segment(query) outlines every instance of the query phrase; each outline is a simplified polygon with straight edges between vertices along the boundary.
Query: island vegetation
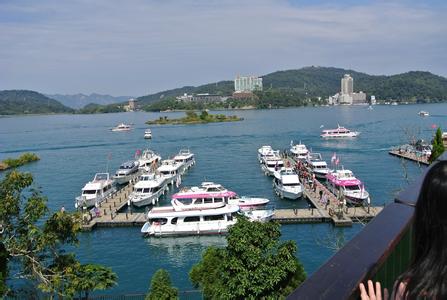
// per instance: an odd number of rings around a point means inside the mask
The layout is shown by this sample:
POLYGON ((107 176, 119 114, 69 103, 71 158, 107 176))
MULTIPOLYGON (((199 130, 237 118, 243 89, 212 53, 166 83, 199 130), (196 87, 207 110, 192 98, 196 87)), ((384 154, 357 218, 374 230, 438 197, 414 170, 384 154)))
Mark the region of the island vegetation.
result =
POLYGON ((12 168, 16 168, 25 164, 36 161, 40 160, 40 159, 36 154, 32 153, 25 153, 16 158, 7 158, 0 162, 0 171, 6 170, 12 168))
POLYGON ((79 244, 78 235, 81 229, 81 218, 79 213, 71 213, 63 210, 51 213, 47 206, 47 198, 37 189, 33 185, 33 176, 29 173, 22 173, 15 170, 8 173, 0 182, 0 298, 29 299, 41 298, 46 299, 70 299, 77 295, 81 298, 87 298, 90 291, 108 289, 116 284, 117 276, 110 268, 92 263, 80 263, 70 249, 79 244), (14 285, 12 279, 19 279, 32 290, 27 293, 14 285))
POLYGON ((155 120, 145 122, 150 125, 155 125, 153 124, 162 125, 171 124, 175 125, 182 124, 201 124, 208 123, 225 122, 229 122, 240 121, 244 119, 237 116, 227 116, 223 114, 210 114, 206 111, 202 111, 200 115, 193 111, 187 111, 185 117, 177 119, 170 119, 166 116, 162 116, 155 120))

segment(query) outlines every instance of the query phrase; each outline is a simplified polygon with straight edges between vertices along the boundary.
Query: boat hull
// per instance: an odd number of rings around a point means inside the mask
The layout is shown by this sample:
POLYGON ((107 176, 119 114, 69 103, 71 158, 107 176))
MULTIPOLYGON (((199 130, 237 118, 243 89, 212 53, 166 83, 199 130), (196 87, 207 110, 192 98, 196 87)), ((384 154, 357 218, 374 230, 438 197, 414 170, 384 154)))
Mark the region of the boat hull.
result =
POLYGON ((302 188, 298 189, 294 191, 289 190, 285 189, 274 182, 274 189, 276 194, 281 198, 285 198, 293 200, 295 200, 302 197, 303 193, 303 192, 302 188))
POLYGON ((151 205, 155 205, 158 201, 161 196, 167 191, 167 187, 165 184, 161 189, 157 191, 157 192, 147 196, 136 196, 131 194, 129 198, 133 205, 137 207, 141 207, 151 205))
POLYGON ((159 225, 149 224, 147 221, 142 227, 141 231, 144 235, 157 237, 174 236, 202 235, 212 235, 225 234, 228 232, 228 228, 237 221, 221 221, 219 222, 209 222, 205 223, 197 222, 192 222, 189 224, 184 224, 184 223, 179 226, 169 224, 159 225))

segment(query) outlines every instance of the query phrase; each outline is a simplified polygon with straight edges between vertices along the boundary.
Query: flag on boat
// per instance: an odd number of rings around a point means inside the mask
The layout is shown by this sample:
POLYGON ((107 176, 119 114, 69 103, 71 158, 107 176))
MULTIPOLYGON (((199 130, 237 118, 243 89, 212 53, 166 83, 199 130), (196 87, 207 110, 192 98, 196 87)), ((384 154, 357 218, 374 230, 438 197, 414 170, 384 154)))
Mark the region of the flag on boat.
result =
POLYGON ((335 165, 338 165, 339 163, 339 158, 336 158, 335 163, 335 165))
POLYGON ((107 158, 109 160, 113 159, 112 158, 112 154, 113 153, 109 152, 107 158))
POLYGON ((436 129, 437 127, 437 125, 436 124, 432 124, 431 127, 432 129, 436 129))
POLYGON ((141 155, 141 150, 139 149, 137 149, 135 153, 135 157, 137 157, 141 155))
POLYGON ((292 148, 293 144, 293 140, 290 141, 290 145, 292 148))
POLYGON ((334 152, 332 157, 331 158, 331 163, 334 163, 336 161, 337 157, 336 158, 336 153, 334 152))

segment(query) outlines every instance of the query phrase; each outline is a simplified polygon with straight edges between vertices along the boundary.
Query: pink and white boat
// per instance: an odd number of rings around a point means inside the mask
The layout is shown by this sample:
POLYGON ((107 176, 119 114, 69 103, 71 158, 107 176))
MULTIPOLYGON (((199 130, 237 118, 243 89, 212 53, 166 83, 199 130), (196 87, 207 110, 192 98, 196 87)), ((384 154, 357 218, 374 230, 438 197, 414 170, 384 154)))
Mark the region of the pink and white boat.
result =
POLYGON ((360 205, 369 198, 369 193, 365 189, 363 184, 360 180, 355 177, 352 171, 343 169, 341 170, 336 170, 327 174, 326 177, 328 181, 329 187, 334 194, 337 195, 340 193, 342 193, 349 204, 360 205))
POLYGON ((175 210, 180 211, 189 210, 212 209, 220 208, 227 204, 239 206, 242 209, 253 208, 263 206, 267 204, 269 200, 264 198, 240 197, 234 192, 228 190, 221 185, 211 182, 204 182, 198 187, 184 188, 179 192, 173 195, 171 202, 175 210))

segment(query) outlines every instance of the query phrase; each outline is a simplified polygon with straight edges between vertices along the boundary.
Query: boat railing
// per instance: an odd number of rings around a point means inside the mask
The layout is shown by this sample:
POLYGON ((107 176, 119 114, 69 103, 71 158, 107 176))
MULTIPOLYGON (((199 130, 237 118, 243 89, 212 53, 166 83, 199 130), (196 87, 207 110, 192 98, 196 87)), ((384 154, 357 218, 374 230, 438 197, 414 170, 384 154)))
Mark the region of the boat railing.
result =
MULTIPOLYGON (((407 269, 411 260, 413 245, 413 221, 414 209, 423 179, 429 168, 427 168, 421 176, 404 190, 389 204, 349 242, 333 256, 294 291, 289 295, 287 299, 359 299, 359 293, 358 284, 369 279, 381 282, 382 286, 391 291, 397 277, 407 269)), ((437 160, 447 160, 447 152, 437 160)))

